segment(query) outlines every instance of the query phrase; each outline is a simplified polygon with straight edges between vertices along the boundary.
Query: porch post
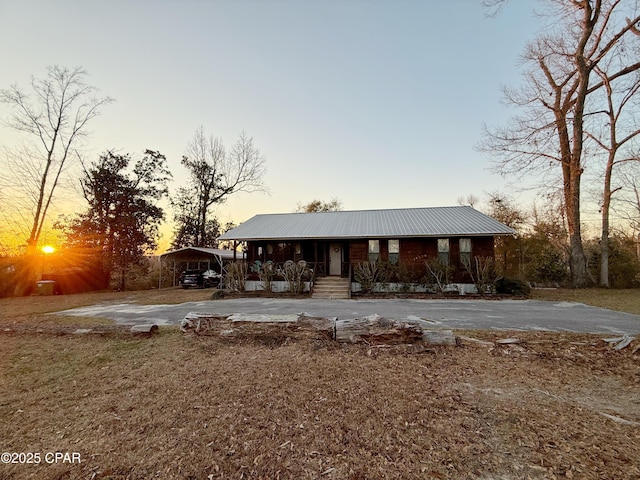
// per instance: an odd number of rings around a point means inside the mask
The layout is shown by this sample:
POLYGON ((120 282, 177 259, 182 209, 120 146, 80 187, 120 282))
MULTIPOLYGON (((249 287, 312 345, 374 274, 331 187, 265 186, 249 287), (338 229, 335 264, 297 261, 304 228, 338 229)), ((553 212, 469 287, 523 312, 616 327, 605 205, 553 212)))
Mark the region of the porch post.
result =
POLYGON ((317 241, 314 241, 314 266, 315 272, 314 276, 317 276, 318 268, 318 256, 317 241))

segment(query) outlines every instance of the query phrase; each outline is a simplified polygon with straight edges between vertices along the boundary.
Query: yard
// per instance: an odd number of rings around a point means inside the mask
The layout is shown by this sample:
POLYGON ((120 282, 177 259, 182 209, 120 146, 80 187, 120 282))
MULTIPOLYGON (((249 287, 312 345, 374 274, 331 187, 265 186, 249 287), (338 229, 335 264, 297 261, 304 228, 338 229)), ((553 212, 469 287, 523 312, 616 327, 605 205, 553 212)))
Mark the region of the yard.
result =
MULTIPOLYGON (((246 335, 233 339, 183 336, 177 328, 162 327, 160 334, 146 339, 117 332, 82 336, 60 333, 71 330, 83 319, 49 316, 46 312, 104 301, 161 302, 206 299, 211 290, 97 294, 0 300, 0 452, 19 452, 8 460, 36 462, 0 464, 0 479, 118 479, 319 478, 323 479, 434 478, 519 479, 574 478, 640 478, 640 352, 614 351, 602 340, 603 336, 512 332, 457 332, 488 341, 516 335, 523 343, 507 345, 446 347, 337 345, 323 339, 295 339, 280 335, 246 335), (14 333, 17 325, 31 325, 30 333, 14 333)), ((591 300, 640 314, 638 292, 583 292, 591 300)), ((536 292, 555 300, 581 301, 575 292, 536 292)))

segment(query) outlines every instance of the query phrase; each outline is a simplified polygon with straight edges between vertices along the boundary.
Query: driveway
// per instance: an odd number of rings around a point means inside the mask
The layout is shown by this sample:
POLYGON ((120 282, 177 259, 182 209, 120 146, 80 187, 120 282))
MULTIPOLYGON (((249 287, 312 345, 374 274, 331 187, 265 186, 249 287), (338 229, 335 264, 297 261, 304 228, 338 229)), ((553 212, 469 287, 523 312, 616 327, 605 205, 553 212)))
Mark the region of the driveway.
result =
POLYGON ((343 319, 360 317, 375 313, 391 319, 409 321, 425 320, 437 328, 560 331, 591 333, 640 334, 640 316, 585 305, 580 303, 562 302, 557 303, 534 300, 436 300, 400 299, 334 300, 249 298, 241 298, 181 303, 174 305, 104 304, 61 311, 56 314, 103 317, 125 324, 155 323, 161 325, 178 325, 188 312, 197 312, 227 315, 234 314, 293 315, 303 312, 315 316, 335 317, 343 319))

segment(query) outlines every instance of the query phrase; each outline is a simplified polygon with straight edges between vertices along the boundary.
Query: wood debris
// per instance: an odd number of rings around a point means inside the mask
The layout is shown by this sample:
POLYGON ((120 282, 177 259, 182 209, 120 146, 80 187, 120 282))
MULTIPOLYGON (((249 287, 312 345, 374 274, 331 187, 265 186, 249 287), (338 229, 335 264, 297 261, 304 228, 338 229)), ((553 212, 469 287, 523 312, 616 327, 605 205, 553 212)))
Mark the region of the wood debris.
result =
POLYGON ((494 343, 500 344, 509 345, 522 343, 520 342, 522 341, 517 338, 508 338, 504 339, 496 340, 496 342, 494 343))
POLYGON ((458 335, 458 338, 461 343, 461 344, 482 347, 493 347, 494 343, 462 335, 458 335))
POLYGON ((158 326, 154 324, 140 324, 138 325, 133 325, 130 330, 132 333, 141 334, 146 334, 150 335, 157 334, 159 330, 158 326))
MULTIPOLYGON (((613 344, 617 344, 612 348, 615 350, 621 350, 625 348, 631 344, 635 339, 635 337, 625 334, 624 336, 618 337, 603 339, 606 343, 613 344)), ((637 347, 631 352, 634 353, 637 351, 637 347)))
POLYGON ((350 319, 338 319, 334 317, 319 317, 301 313, 296 316, 281 316, 277 318, 267 315, 226 315, 191 312, 186 315, 181 323, 181 332, 199 335, 214 335, 224 337, 231 337, 247 334, 259 335, 278 334, 291 336, 310 335, 319 336, 326 339, 349 343, 363 343, 371 345, 415 344, 444 345, 452 346, 459 345, 460 341, 451 330, 427 330, 417 323, 400 321, 386 318, 376 314, 350 319))
POLYGON ((620 417, 609 414, 602 412, 600 412, 601 415, 617 423, 625 425, 634 426, 640 426, 640 422, 637 422, 624 419, 620 417))

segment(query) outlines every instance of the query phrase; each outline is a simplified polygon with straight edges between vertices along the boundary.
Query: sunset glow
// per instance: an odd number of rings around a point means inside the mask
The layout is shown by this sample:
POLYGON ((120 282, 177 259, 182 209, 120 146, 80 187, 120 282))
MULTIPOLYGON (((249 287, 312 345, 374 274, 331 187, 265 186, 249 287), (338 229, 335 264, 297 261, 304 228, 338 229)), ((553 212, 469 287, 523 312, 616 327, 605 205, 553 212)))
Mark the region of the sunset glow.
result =
POLYGON ((46 254, 50 254, 54 252, 55 250, 55 248, 49 245, 47 245, 42 247, 42 252, 46 254))

